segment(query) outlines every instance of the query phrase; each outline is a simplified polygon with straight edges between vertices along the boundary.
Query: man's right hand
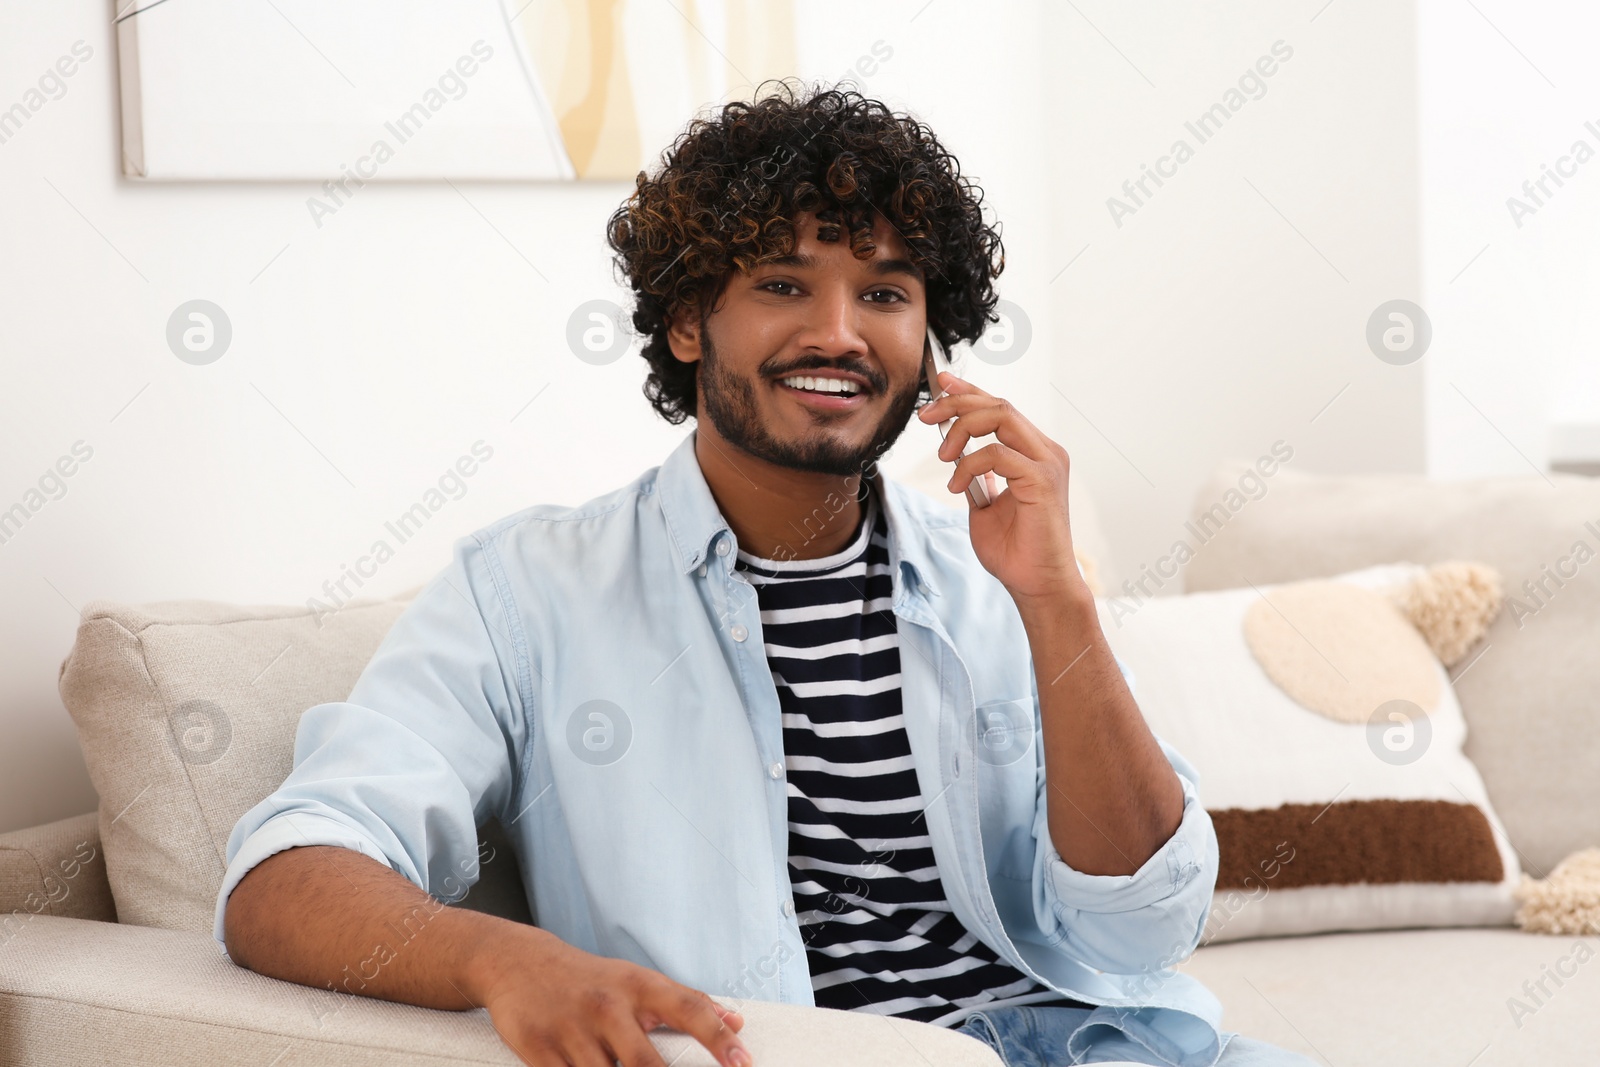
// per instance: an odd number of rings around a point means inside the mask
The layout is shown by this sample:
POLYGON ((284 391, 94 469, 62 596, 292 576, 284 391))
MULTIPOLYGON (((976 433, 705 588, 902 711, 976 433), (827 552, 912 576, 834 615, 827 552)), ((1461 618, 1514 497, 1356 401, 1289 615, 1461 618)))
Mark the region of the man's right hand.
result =
POLYGON ((538 1067, 609 1067, 618 1059, 627 1067, 666 1067, 646 1033, 664 1024, 699 1040, 723 1067, 753 1067, 753 1059, 737 1036, 744 1018, 705 995, 644 967, 587 953, 536 927, 468 909, 444 906, 386 864, 341 846, 297 846, 277 852, 254 866, 236 885, 227 904, 224 927, 226 951, 235 962, 264 975, 309 986, 445 1010, 485 1007, 501 1039, 526 1063, 538 1067), (397 949, 392 946, 395 932, 409 931, 397 949))
POLYGON ((586 953, 535 927, 523 927, 507 935, 503 932, 481 948, 471 967, 471 988, 464 991, 487 1009, 500 1038, 527 1064, 538 1067, 609 1067, 617 1060, 626 1067, 667 1067, 646 1034, 662 1024, 696 1038, 723 1067, 752 1067, 754 1061, 737 1035, 744 1023, 743 1016, 706 995, 640 965, 586 953))

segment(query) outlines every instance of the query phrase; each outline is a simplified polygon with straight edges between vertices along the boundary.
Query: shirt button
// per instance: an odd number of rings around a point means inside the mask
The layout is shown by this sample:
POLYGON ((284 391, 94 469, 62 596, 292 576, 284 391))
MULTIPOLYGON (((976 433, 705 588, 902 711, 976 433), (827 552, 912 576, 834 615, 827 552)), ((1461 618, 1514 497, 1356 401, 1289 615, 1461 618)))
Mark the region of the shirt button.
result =
POLYGON ((717 554, 721 556, 727 556, 730 551, 730 546, 728 540, 722 540, 718 542, 716 549, 717 554))
POLYGON ((704 577, 707 573, 707 566, 703 562, 698 568, 697 572, 699 576, 704 577))
POLYGON ((736 642, 741 642, 745 641, 748 635, 748 629, 741 624, 734 624, 730 631, 731 635, 736 642))
POLYGON ((782 904, 783 914, 787 917, 792 917, 795 913, 795 906, 792 900, 786 900, 782 904))
POLYGON ((784 770, 782 763, 778 762, 773 762, 768 769, 769 777, 775 780, 779 779, 783 776, 784 770))

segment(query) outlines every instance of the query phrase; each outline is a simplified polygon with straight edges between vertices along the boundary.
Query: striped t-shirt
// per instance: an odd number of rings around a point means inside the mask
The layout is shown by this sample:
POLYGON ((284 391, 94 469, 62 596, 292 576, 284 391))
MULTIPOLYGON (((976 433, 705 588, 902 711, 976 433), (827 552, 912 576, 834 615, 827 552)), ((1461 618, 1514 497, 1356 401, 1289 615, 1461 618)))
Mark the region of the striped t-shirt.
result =
POLYGON ((774 561, 739 551, 735 564, 757 591, 766 654, 780 700, 788 791, 788 871, 818 1006, 865 1011, 954 1026, 977 1008, 1016 1004, 1083 1006, 1013 969, 966 929, 951 910, 935 863, 902 714, 899 648, 888 563, 887 528, 876 494, 870 494, 852 543, 836 554, 812 560, 774 561))

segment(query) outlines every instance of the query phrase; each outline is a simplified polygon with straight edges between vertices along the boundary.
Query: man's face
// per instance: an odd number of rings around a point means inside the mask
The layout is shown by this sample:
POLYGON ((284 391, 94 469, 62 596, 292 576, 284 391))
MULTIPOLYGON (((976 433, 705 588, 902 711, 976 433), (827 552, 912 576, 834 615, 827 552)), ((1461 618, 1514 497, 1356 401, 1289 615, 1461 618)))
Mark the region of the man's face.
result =
POLYGON ((861 474, 886 452, 907 425, 919 392, 926 309, 924 283, 898 234, 880 216, 874 234, 876 249, 871 259, 857 260, 845 240, 818 242, 814 216, 806 212, 795 218, 795 254, 732 276, 696 343, 672 345, 679 360, 699 361, 697 413, 717 434, 748 453, 779 466, 846 477, 861 474))

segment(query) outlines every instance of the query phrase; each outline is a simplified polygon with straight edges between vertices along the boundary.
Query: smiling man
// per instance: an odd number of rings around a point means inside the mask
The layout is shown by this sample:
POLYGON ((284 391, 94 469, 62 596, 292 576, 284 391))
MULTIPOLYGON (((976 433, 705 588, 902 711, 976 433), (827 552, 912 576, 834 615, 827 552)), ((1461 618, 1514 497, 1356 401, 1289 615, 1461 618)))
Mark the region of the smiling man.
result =
POLYGON ((764 998, 903 1017, 957 1029, 995 1048, 1009 1066, 1112 1061, 1183 1065, 1306 1064, 1305 1059, 1222 1030, 1218 1003, 1196 980, 1171 969, 1196 947, 1217 875, 1217 843, 1188 762, 1149 732, 1104 636, 1074 556, 1067 503, 1068 453, 1008 402, 946 373, 931 404, 921 364, 925 332, 972 341, 986 328, 1004 255, 973 188, 927 127, 852 92, 780 90, 693 123, 611 220, 608 237, 634 293, 651 404, 670 422, 696 421, 679 447, 632 483, 576 507, 534 505, 460 540, 449 565, 402 614, 345 700, 311 707, 300 720, 293 773, 233 829, 214 935, 234 961, 272 976, 440 1008, 486 1007, 500 1035, 527 1064, 660 1066, 646 1032, 662 1024, 689 1032, 727 1066, 750 1065, 741 1016, 711 996, 764 998), (956 420, 937 454, 949 462, 971 438, 996 437, 952 468, 950 493, 985 477, 994 502, 963 515, 881 475, 877 463, 913 419, 956 420), (476 868, 477 827, 493 817, 511 834, 537 926, 429 903, 476 868))

